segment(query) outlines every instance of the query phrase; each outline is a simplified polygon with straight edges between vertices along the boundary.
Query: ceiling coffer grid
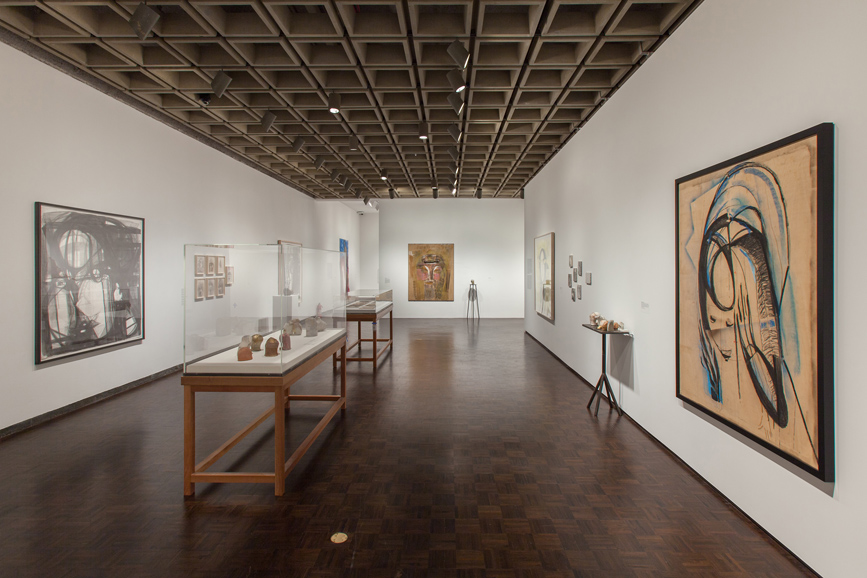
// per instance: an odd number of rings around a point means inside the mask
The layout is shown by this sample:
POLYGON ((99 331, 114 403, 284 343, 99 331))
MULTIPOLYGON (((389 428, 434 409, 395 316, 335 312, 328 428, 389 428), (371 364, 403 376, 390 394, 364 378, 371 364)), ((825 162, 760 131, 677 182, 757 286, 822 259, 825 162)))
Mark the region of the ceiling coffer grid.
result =
POLYGON ((140 4, 139 0, 0 0, 0 25, 227 147, 267 171, 316 198, 387 197, 392 187, 397 197, 433 197, 433 188, 472 198, 480 187, 484 197, 518 197, 523 187, 697 5, 697 0, 649 2, 642 0, 291 0, 156 0, 146 4, 161 15, 148 38, 141 40, 127 22, 140 4), (460 70, 448 49, 456 39, 471 53, 465 70, 460 70), (232 79, 222 96, 214 96, 213 80, 222 72, 232 79), (330 114, 327 105, 331 94, 340 94, 340 113, 330 114), (426 122, 429 139, 419 140, 419 125, 426 122), (466 89, 456 94, 453 89, 465 82, 466 89))

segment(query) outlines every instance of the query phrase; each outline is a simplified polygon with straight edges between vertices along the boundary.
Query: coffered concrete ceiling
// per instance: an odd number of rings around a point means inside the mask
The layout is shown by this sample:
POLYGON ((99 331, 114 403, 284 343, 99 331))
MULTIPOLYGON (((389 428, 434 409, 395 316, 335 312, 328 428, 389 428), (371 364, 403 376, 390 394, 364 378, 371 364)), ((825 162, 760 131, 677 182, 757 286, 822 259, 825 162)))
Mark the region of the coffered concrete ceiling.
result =
POLYGON ((314 197, 325 199, 372 197, 415 197, 450 196, 454 180, 457 196, 518 197, 523 187, 696 6, 700 0, 647 1, 641 0, 246 0, 159 0, 147 3, 160 17, 149 36, 141 41, 128 22, 140 2, 104 0, 0 1, 0 26, 178 121, 200 139, 214 139, 264 171, 314 197), (447 49, 456 39, 471 55, 463 71, 447 49), (212 81, 222 72, 232 79, 221 97, 213 96, 212 81), (340 113, 329 113, 328 97, 340 94, 340 113), (448 73, 454 80, 465 79, 466 89, 455 94, 448 73), (418 137, 427 122, 428 140, 418 137), (450 94, 462 100, 450 104, 450 94))

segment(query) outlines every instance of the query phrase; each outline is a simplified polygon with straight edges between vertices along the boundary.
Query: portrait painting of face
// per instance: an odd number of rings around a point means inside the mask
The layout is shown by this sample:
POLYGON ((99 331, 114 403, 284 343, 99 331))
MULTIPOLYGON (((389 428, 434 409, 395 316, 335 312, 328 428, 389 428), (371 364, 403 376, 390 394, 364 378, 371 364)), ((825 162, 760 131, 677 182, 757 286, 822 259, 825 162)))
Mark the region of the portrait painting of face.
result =
POLYGON ((408 273, 408 289, 410 301, 454 301, 454 244, 409 244, 408 249, 409 268, 408 273))
POLYGON ((820 289, 830 284, 832 275, 821 275, 818 269, 833 260, 832 254, 822 254, 832 241, 820 238, 818 225, 829 204, 824 204, 831 192, 819 185, 823 176, 832 170, 819 150, 832 145, 833 128, 793 137, 677 181, 678 231, 678 397, 732 426, 795 463, 821 477, 828 474, 828 412, 828 367, 819 344, 828 340, 820 335, 823 306, 820 289))

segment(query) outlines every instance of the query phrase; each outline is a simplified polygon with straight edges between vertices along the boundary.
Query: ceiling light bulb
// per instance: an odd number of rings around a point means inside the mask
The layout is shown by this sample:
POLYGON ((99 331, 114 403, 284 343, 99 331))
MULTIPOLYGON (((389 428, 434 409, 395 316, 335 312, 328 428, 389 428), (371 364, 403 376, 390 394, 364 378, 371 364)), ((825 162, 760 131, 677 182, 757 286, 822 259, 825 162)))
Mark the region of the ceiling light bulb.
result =
POLYGON ((452 93, 446 98, 451 105, 456 114, 459 115, 462 113, 464 106, 464 101, 460 94, 456 93, 452 93))
POLYGON ((148 6, 142 1, 136 9, 128 22, 135 33, 141 40, 145 40, 161 16, 157 11, 148 6))
POLYGON ((454 196, 456 196, 457 192, 457 188, 455 183, 452 187, 451 194, 454 196))
POLYGON ((466 83, 464 79, 463 75, 461 71, 457 69, 453 69, 447 73, 447 78, 453 90, 458 93, 462 92, 466 87, 466 83))
POLYGON ((466 69, 469 61, 470 55, 464 46, 459 40, 455 40, 447 47, 447 52, 461 69, 466 69))
POLYGON ((340 113, 341 98, 340 94, 336 93, 331 93, 328 97, 328 101, 329 111, 334 114, 340 113))
POLYGON ((381 180, 386 181, 388 180, 387 170, 382 170, 380 176, 381 180))
POLYGON ((421 140, 428 140, 428 126, 426 122, 419 123, 418 135, 421 140))
POLYGON ((350 136, 349 143, 349 149, 354 151, 359 149, 359 141, 358 137, 354 136, 350 136))

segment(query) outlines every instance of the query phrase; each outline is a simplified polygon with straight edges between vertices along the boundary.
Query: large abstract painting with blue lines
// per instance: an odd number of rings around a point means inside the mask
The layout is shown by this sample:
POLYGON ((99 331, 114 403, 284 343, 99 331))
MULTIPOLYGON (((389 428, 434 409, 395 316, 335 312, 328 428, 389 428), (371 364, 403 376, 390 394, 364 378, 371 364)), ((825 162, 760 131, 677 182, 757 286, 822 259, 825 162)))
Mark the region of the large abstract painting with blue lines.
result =
POLYGON ((822 449, 818 360, 817 243, 818 137, 814 135, 764 153, 677 181, 678 255, 678 396, 812 470, 819 469, 822 449))

